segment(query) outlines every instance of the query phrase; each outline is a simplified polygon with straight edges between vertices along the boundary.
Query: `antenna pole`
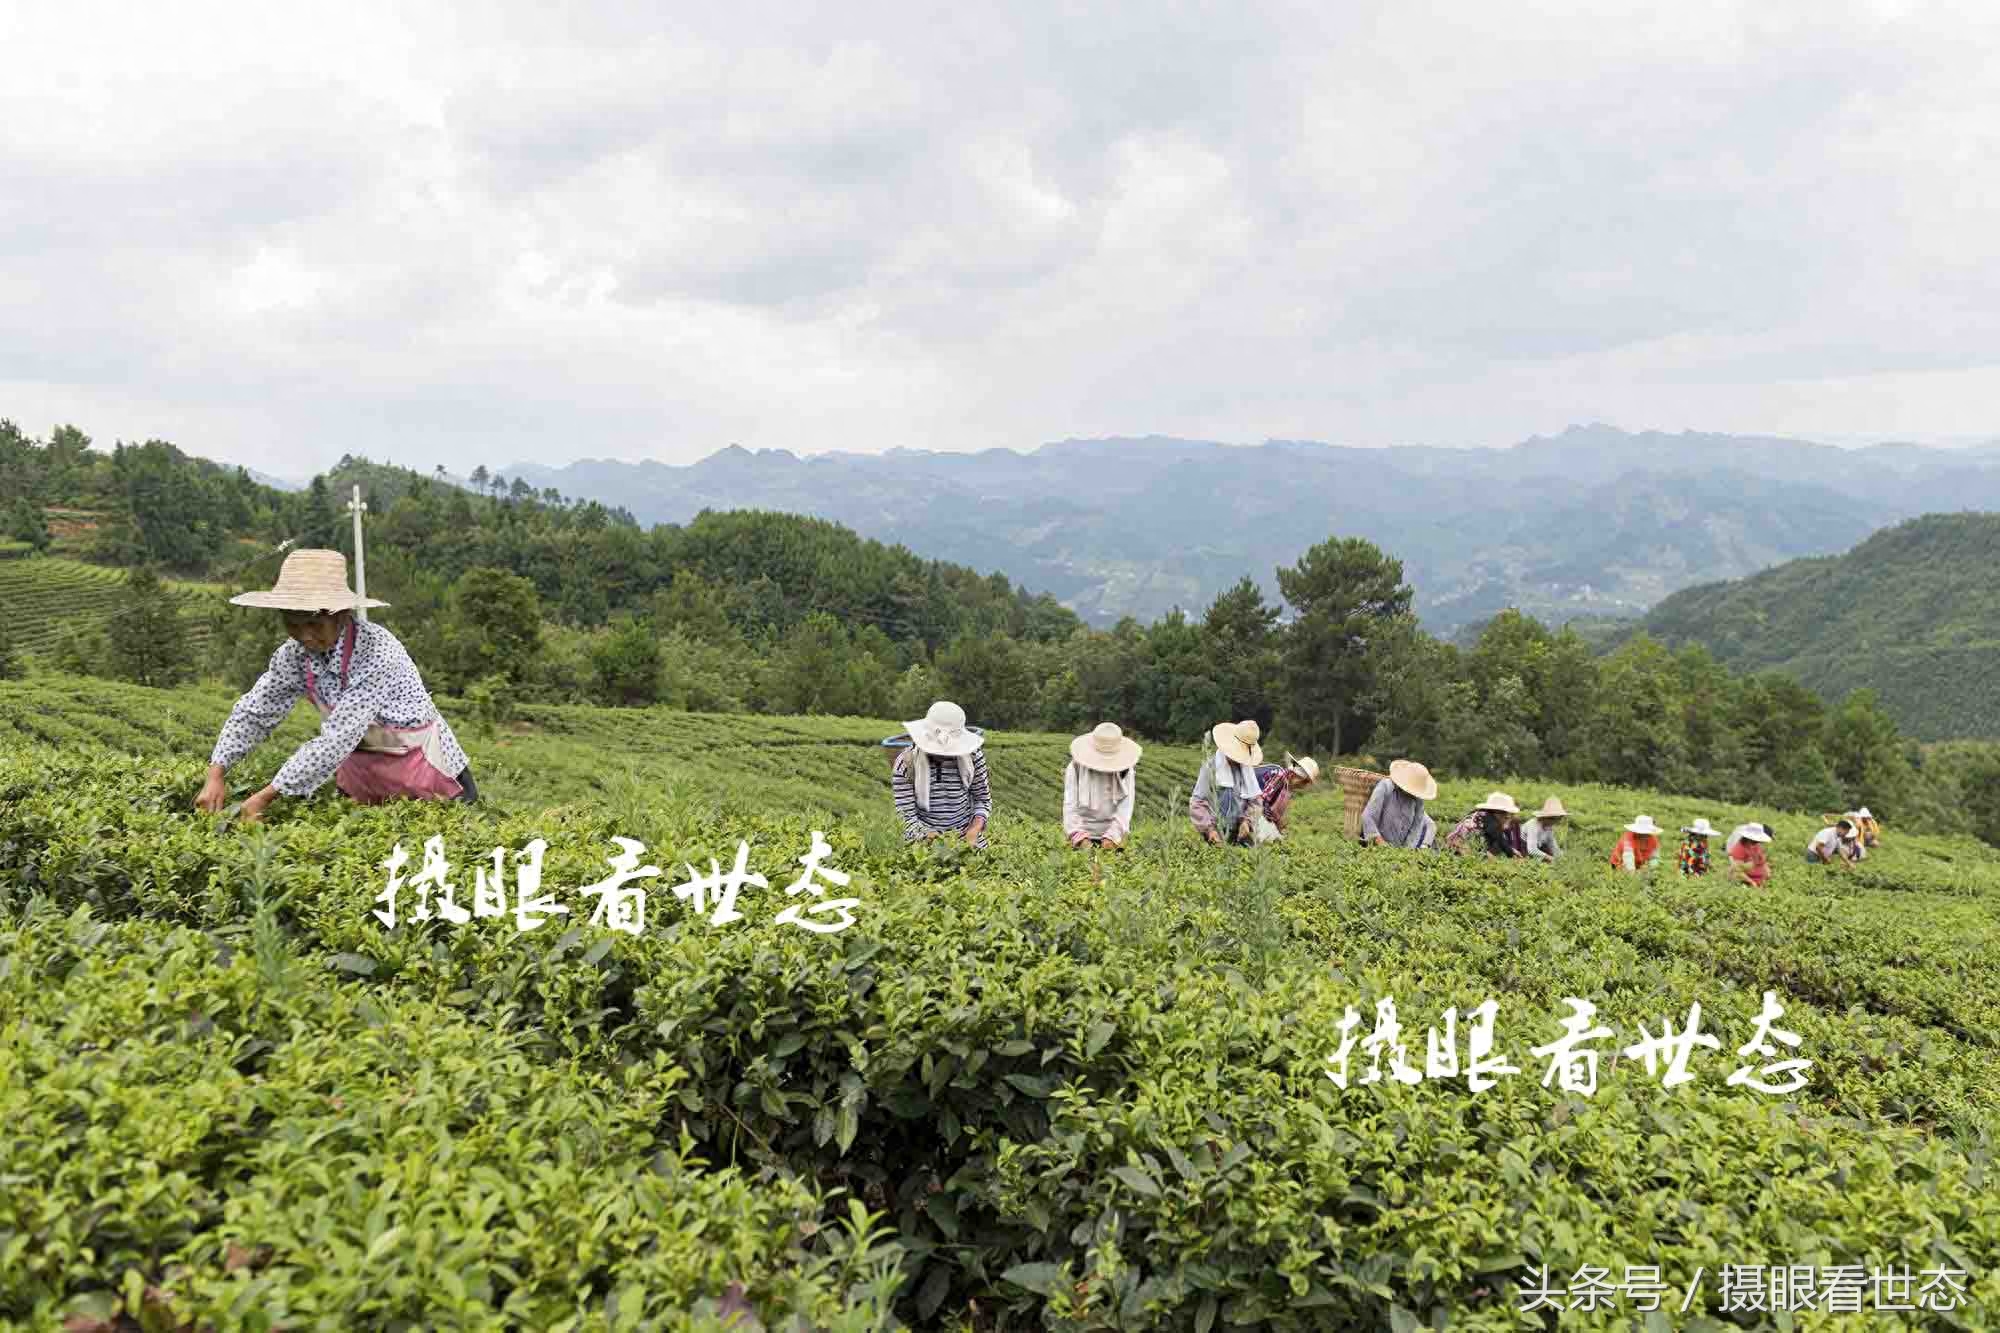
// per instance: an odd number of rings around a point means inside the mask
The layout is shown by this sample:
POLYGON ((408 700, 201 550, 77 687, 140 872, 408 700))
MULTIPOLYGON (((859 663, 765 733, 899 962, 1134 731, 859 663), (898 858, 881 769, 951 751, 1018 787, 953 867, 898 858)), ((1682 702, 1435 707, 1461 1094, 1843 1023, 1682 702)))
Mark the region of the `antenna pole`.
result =
POLYGON ((366 503, 362 500, 360 486, 355 483, 348 507, 353 516, 353 534, 354 540, 357 604, 353 611, 358 620, 366 622, 368 618, 365 605, 361 605, 366 599, 365 562, 363 546, 362 515, 367 509, 366 503))

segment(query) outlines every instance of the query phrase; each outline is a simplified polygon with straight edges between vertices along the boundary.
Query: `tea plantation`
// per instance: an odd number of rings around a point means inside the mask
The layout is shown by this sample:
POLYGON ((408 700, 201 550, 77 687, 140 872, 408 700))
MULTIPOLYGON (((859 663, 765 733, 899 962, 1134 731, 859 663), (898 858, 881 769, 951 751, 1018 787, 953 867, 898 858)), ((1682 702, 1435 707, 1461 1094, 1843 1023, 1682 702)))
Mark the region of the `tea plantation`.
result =
MULTIPOLYGON (((246 829, 190 813, 227 695, 42 678, 0 689, 0 1324, 18 1329, 483 1329, 682 1328, 1215 1329, 2000 1326, 2000 855, 1973 842, 1900 835, 1849 875, 1799 863, 1814 817, 1568 787, 1570 855, 1555 868, 1359 851, 1342 837, 1338 792, 1301 796, 1287 842, 1252 853, 1198 845, 1178 814, 1198 751, 1148 746, 1132 849, 1093 861, 1057 848, 1064 737, 991 735, 996 811, 988 853, 905 848, 887 805, 886 722, 535 709, 493 734, 458 720, 486 800, 480 807, 281 802, 265 826, 246 829), (1643 809, 1665 825, 1767 818, 1779 828, 1772 889, 1614 875, 1604 863, 1616 827, 1643 809), (1899 1314, 1723 1308, 1725 1264, 1963 1272, 1954 1306, 1899 1314), (1465 1075, 1360 1083, 1373 1049, 1356 1044, 1346 1088, 1327 1077, 1350 1006, 1366 1041, 1392 997, 1412 1066, 1453 1009, 1462 1061, 1475 1008, 1496 1001, 1493 1057, 1519 1069, 1475 1093, 1465 1075), (475 867, 508 854, 505 914, 416 921, 407 887, 394 931, 375 918, 396 843, 415 872, 437 835, 460 906, 477 906, 475 867), (1661 1307, 1523 1311, 1533 1280, 1657 1265, 1661 1307), (824 935, 780 920, 816 829, 858 906, 853 927, 824 935), (660 869, 636 935, 589 921, 620 835, 660 869), (1543 1082, 1572 996, 1591 1002, 1605 1037, 1592 1095, 1543 1082), (745 886, 729 923, 671 891, 745 840, 767 887, 745 886), (1622 1050, 1699 1003, 1702 1032, 1679 1086, 1622 1050), (570 912, 517 931, 512 854, 546 840, 541 891, 570 912), (1728 1078, 1793 1056, 1813 1062, 1798 1092, 1765 1094, 1728 1078), (1766 990, 1798 1048, 1747 1055, 1766 990)), ((312 724, 302 710, 233 782, 259 785, 312 724)), ((1454 818, 1492 784, 1449 784, 1435 812, 1454 818)))

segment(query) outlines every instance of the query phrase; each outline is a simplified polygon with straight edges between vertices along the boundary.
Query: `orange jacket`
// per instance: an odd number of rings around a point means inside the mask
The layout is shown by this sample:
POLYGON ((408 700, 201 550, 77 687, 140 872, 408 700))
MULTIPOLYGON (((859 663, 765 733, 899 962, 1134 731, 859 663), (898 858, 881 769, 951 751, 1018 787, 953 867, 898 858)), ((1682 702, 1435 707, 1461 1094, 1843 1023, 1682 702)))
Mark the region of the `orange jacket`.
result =
POLYGON ((1609 864, 1616 869, 1622 869, 1623 855, 1628 848, 1633 852, 1635 869, 1645 867, 1658 853, 1661 841, 1657 835, 1639 835, 1626 831, 1610 853, 1609 864))

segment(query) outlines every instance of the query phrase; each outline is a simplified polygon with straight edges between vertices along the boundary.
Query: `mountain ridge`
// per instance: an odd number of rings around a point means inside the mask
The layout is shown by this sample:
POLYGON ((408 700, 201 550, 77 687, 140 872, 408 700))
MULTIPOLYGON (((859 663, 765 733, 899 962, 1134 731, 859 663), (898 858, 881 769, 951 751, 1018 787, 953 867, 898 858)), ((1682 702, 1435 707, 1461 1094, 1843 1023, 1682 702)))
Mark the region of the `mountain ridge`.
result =
POLYGON ((1511 606, 1557 623, 1573 616, 1636 615, 1682 587, 1744 576, 1795 558, 1845 550, 1874 530, 1929 511, 2000 508, 2000 449, 1947 449, 1893 442, 1850 448, 1776 436, 1623 430, 1601 423, 1581 423, 1504 448, 1361 447, 1301 439, 1235 444, 1156 434, 1067 439, 969 453, 899 447, 880 454, 806 453, 731 445, 691 464, 583 460, 560 467, 518 462, 504 472, 626 508, 642 522, 685 523, 703 509, 770 509, 823 517, 938 558, 996 568, 1024 585, 1048 591, 1094 624, 1154 619, 1176 606, 1193 614, 1247 571, 1274 597, 1274 570, 1331 534, 1366 537, 1403 561, 1425 624, 1445 634, 1511 606))

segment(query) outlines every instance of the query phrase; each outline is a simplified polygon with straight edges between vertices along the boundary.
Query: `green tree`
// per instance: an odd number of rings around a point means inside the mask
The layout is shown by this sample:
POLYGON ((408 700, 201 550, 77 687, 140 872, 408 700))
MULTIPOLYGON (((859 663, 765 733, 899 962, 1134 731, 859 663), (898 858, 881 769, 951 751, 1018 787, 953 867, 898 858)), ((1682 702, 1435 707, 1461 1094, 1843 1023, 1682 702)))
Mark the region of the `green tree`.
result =
POLYGON ((1220 712, 1235 720, 1254 719, 1267 731, 1275 720, 1280 661, 1276 628, 1279 609, 1268 604, 1256 582, 1246 575, 1211 603, 1201 623, 1207 657, 1227 699, 1220 712))
POLYGON ((1600 705, 1591 722, 1590 750, 1595 779, 1609 784, 1674 791, 1684 790, 1688 775, 1683 699, 1674 662, 1663 646, 1642 635, 1623 646, 1605 662, 1601 677, 1600 705))
POLYGON ((943 695, 961 704, 975 725, 998 728, 1017 728, 1027 725, 1036 715, 1035 681, 1018 644, 1007 635, 980 636, 968 634, 955 638, 937 657, 936 668, 943 695))
POLYGON ((448 671, 452 679, 462 683, 497 674, 517 684, 531 676, 542 645, 540 599, 530 580, 497 568, 483 566, 467 570, 452 586, 449 596, 450 615, 448 671))
POLYGON ((189 677, 193 670, 186 632, 178 610, 150 565, 132 570, 111 621, 106 625, 106 660, 114 677, 150 686, 171 685, 189 677))
POLYGON ((1880 707, 1874 691, 1864 689, 1851 692, 1827 718, 1823 743, 1825 754, 1844 793, 1844 806, 1866 805, 1881 819, 1899 818, 1906 810, 1902 803, 1914 785, 1915 774, 1904 753, 1896 725, 1880 707))
POLYGON ((46 552, 51 544, 52 538, 42 509, 25 497, 18 500, 9 512, 6 527, 7 539, 28 542, 38 552, 46 552))
POLYGON ((1312 547, 1290 568, 1279 568, 1275 573, 1284 598, 1299 613, 1284 642, 1282 726, 1296 744, 1342 753, 1346 744, 1364 741, 1353 724, 1357 719, 1356 702, 1368 694, 1373 674, 1372 644, 1397 617, 1410 611, 1413 593, 1402 580, 1402 565, 1366 540, 1333 538, 1312 547))
POLYGON ((642 619, 631 619, 602 633, 592 645, 591 658, 598 701, 611 706, 638 707, 650 706, 660 698, 662 683, 662 657, 659 643, 650 624, 642 619))
POLYGON ((490 477, 487 467, 483 463, 476 466, 470 475, 469 480, 473 487, 483 493, 487 489, 490 477))

